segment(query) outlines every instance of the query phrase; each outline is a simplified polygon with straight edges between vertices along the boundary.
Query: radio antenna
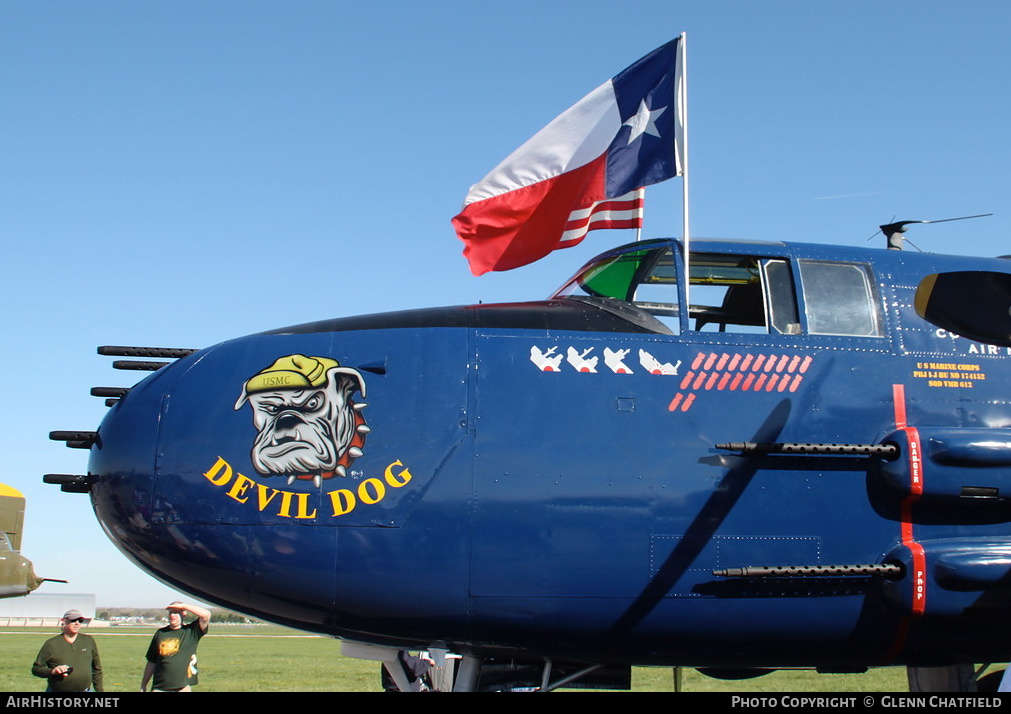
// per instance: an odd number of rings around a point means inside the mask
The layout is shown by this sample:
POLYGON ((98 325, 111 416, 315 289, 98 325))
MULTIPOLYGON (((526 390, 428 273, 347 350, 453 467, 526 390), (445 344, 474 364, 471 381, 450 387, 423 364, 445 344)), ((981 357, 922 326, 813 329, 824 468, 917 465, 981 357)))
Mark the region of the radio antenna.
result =
POLYGON ((880 229, 885 236, 887 241, 887 248, 891 250, 902 250, 902 242, 906 240, 905 235, 906 226, 913 224, 928 224, 964 220, 981 217, 992 216, 991 213, 953 218, 932 220, 915 220, 895 222, 887 224, 881 225, 880 229))

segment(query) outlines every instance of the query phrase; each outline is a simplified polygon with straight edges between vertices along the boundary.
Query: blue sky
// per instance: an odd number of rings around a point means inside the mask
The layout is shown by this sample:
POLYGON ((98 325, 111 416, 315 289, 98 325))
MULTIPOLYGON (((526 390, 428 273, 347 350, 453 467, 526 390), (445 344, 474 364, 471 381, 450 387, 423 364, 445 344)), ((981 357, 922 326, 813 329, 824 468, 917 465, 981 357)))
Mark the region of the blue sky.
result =
MULTIPOLYGON (((5 1, 0 7, 0 228, 4 335, 0 366, 14 399, 2 418, 6 447, 0 478, 29 496, 23 549, 41 575, 69 579, 70 585, 45 584, 40 592, 96 592, 100 605, 159 606, 176 596, 120 556, 94 520, 87 497, 42 484, 43 473, 84 473, 87 454, 48 440, 53 429, 96 429, 106 409, 91 386, 129 386, 130 378, 94 352, 99 344, 201 347, 251 332, 337 316, 426 306, 544 298, 594 254, 635 238, 631 231, 597 231, 582 244, 515 271, 472 277, 450 224, 469 187, 555 116, 618 71, 682 31, 687 32, 691 235, 884 246, 876 226, 892 220, 936 219, 992 212, 993 217, 913 228, 908 235, 922 250, 980 255, 1008 254, 1007 185, 1011 4, 995 1, 706 2, 512 0, 508 3, 309 0, 5 1)), ((644 237, 681 235, 681 182, 677 179, 647 190, 644 237)))

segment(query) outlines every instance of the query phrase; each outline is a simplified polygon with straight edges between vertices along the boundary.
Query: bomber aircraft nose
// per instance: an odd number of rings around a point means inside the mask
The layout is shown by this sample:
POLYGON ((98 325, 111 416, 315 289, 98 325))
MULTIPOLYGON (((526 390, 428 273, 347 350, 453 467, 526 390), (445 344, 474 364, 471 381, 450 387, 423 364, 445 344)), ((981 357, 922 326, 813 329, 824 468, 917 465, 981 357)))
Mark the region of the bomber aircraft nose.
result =
MULTIPOLYGON (((66 477, 65 490, 87 491, 105 532, 127 556, 162 581, 207 602, 305 629, 340 635, 388 631, 405 598, 417 609, 454 607, 465 592, 466 552, 459 548, 437 551, 432 543, 463 529, 467 522, 437 509, 424 514, 414 513, 431 490, 449 488, 451 507, 461 506, 459 484, 450 486, 444 473, 466 474, 471 455, 461 447, 468 435, 468 341, 465 330, 433 330, 416 324, 418 318, 393 314, 328 321, 244 337, 183 356, 157 370, 115 400, 97 432, 78 445, 91 450, 87 477, 66 477), (390 552, 402 552, 406 542, 454 564, 432 581, 436 568, 419 556, 407 570, 385 567, 390 552), (404 528, 411 518, 422 527, 409 536, 404 528)), ((466 320, 465 310, 453 310, 430 319, 454 326, 466 320)))

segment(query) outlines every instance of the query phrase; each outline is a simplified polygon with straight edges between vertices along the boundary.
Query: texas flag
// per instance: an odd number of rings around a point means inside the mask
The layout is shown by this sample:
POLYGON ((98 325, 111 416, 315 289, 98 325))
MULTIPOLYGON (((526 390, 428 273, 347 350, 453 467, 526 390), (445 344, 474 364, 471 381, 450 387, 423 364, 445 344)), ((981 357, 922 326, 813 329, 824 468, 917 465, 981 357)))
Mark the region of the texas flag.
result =
POLYGON ((470 190, 461 212, 451 220, 459 237, 465 242, 464 254, 474 275, 515 268, 538 260, 554 250, 578 244, 588 231, 596 228, 641 226, 642 193, 638 189, 684 173, 683 39, 678 38, 653 51, 590 93, 536 134, 470 190))

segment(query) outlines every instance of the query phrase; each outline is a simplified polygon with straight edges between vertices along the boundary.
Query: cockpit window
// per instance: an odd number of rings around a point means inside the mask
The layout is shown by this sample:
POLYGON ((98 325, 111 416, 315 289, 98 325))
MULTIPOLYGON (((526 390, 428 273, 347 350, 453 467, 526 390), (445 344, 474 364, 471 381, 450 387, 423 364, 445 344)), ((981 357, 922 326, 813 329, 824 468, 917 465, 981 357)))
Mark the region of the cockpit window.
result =
POLYGON ((795 266, 784 257, 719 253, 693 253, 689 255, 690 282, 686 290, 690 308, 685 316, 680 308, 678 272, 681 268, 676 244, 663 240, 641 242, 606 254, 585 267, 553 296, 586 301, 630 319, 640 321, 658 332, 680 333, 683 318, 687 330, 710 332, 794 335, 802 333, 794 274, 799 271, 808 334, 880 337, 883 333, 881 310, 870 266, 864 264, 797 259, 795 266))
POLYGON ((568 295, 581 292, 589 296, 612 298, 625 301, 632 301, 637 277, 644 264, 656 251, 643 250, 620 254, 593 264, 574 279, 564 289, 568 295))
POLYGON ((762 334, 768 333, 795 334, 800 331, 793 285, 789 264, 784 260, 735 255, 712 255, 702 254, 689 257, 691 281, 689 288, 690 316, 694 321, 694 330, 762 334))
MULTIPOLYGON (((691 281, 688 292, 691 308, 688 315, 688 328, 701 331, 768 334, 796 334, 801 332, 790 264, 784 259, 722 254, 692 254, 689 258, 691 281)), ((607 254, 586 267, 556 293, 554 297, 567 297, 591 301, 605 309, 615 310, 619 302, 643 312, 666 327, 663 331, 678 334, 681 329, 681 312, 679 308, 678 264, 673 245, 665 242, 607 254)))
POLYGON ((813 334, 878 337, 882 335, 881 318, 869 267, 861 264, 836 263, 801 260, 799 265, 809 332, 813 334))
POLYGON ((766 321, 759 263, 752 257, 692 255, 690 261, 691 284, 689 289, 690 317, 694 319, 694 328, 699 331, 766 332, 766 321))
POLYGON ((795 289, 789 263, 784 260, 769 260, 764 263, 764 278, 768 296, 769 314, 769 322, 775 332, 783 334, 796 334, 800 332, 800 326, 796 301, 795 289))
POLYGON ((680 333, 680 318, 676 263, 671 248, 655 253, 652 260, 639 274, 639 279, 634 291, 631 302, 636 307, 647 312, 665 325, 673 333, 680 333))
POLYGON ((680 330, 678 305, 677 276, 674 256, 668 243, 605 256, 585 268, 557 292, 554 297, 567 297, 593 301, 606 309, 614 309, 617 302, 631 305, 646 313, 663 325, 655 325, 659 331, 677 334, 680 330))

